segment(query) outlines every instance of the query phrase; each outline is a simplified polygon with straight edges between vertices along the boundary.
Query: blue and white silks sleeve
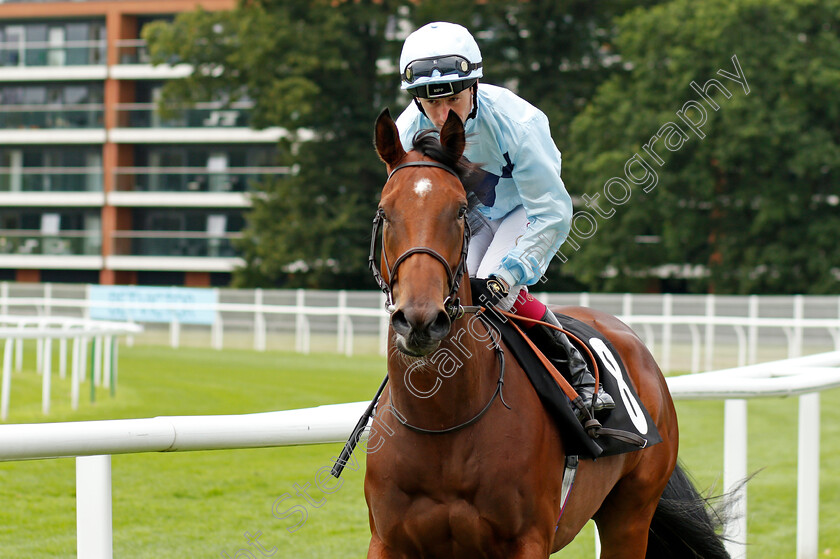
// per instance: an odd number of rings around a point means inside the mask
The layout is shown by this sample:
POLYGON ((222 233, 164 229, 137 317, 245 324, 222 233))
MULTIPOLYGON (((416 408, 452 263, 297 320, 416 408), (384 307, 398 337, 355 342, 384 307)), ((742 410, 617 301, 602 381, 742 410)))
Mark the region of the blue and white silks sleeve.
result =
POLYGON ((540 113, 527 124, 517 143, 516 153, 512 157, 514 165, 512 177, 516 185, 529 221, 527 229, 516 245, 502 260, 501 266, 496 274, 510 285, 532 285, 538 282, 547 269, 550 262, 569 234, 572 215, 572 203, 561 177, 561 156, 551 136, 547 118, 544 114, 540 113))

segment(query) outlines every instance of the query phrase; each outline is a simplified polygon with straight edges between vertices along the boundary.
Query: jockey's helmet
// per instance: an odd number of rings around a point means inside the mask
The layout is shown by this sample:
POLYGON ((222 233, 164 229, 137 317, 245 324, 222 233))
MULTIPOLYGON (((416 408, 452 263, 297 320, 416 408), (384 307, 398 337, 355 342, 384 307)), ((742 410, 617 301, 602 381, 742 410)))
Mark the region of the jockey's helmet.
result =
POLYGON ((415 97, 430 99, 450 96, 470 87, 483 75, 480 49, 470 32, 461 25, 445 22, 434 22, 417 29, 405 39, 400 58, 401 88, 408 91, 415 97))

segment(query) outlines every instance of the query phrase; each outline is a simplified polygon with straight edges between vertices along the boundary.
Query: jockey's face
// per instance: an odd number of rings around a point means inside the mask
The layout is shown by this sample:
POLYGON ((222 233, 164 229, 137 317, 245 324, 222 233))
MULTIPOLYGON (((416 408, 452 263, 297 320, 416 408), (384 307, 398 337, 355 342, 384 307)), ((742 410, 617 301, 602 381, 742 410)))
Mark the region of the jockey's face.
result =
POLYGON ((473 102, 472 88, 468 88, 458 93, 447 97, 432 99, 420 98, 419 100, 427 116, 439 131, 447 119, 450 110, 454 111, 460 118, 464 124, 472 109, 472 100, 473 102))

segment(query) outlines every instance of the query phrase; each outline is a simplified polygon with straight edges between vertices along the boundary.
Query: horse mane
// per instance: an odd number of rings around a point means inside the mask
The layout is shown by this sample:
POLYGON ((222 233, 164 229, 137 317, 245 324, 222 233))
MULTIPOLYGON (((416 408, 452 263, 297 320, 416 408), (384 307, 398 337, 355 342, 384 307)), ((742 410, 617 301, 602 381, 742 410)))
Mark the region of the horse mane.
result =
POLYGON ((471 162, 465 157, 461 156, 460 158, 445 148, 440 141, 438 131, 433 129, 426 129, 418 132, 414 137, 412 146, 413 150, 433 159, 437 162, 447 166, 456 172, 462 183, 466 185, 466 179, 481 166, 471 162))

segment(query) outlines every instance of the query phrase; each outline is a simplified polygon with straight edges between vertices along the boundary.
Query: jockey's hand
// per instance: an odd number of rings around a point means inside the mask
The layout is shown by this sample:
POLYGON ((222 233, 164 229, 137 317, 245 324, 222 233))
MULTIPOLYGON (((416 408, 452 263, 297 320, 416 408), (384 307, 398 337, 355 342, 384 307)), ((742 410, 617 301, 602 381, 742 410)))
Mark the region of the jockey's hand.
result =
POLYGON ((493 275, 491 275, 486 281, 487 288, 494 298, 496 303, 508 296, 510 287, 504 280, 493 275))

